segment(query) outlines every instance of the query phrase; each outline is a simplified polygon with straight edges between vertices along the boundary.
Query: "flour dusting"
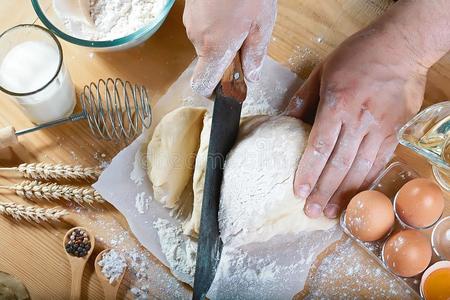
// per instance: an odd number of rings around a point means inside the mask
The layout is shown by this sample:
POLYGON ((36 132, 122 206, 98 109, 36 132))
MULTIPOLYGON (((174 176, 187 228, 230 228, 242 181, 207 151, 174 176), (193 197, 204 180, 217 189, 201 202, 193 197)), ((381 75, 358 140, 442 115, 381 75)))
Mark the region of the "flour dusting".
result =
POLYGON ((194 277, 195 269, 197 247, 197 243, 188 238, 184 237, 182 227, 173 225, 167 220, 163 219, 159 219, 154 222, 154 226, 158 233, 162 250, 168 261, 171 269, 175 276, 185 282, 186 282, 192 286, 194 277))
POLYGON ((323 259, 312 279, 308 288, 310 293, 305 299, 414 299, 412 292, 383 269, 374 260, 370 260, 361 248, 355 245, 348 237, 345 242, 341 243, 337 246, 335 251, 323 259))
POLYGON ((291 299, 299 291, 303 289, 309 270, 319 254, 331 243, 341 237, 341 230, 336 226, 326 231, 317 231, 312 234, 305 232, 295 235, 277 236, 272 239, 270 243, 257 243, 236 247, 225 244, 222 253, 215 280, 208 295, 212 299, 291 299))
POLYGON ((143 214, 147 212, 149 208, 149 202, 153 200, 152 199, 151 195, 147 195, 145 192, 141 192, 136 195, 135 203, 135 207, 137 210, 139 214, 143 214))
POLYGON ((142 185, 146 176, 147 176, 146 171, 146 166, 140 151, 138 151, 135 156, 135 158, 133 164, 133 168, 130 174, 130 179, 138 186, 142 185))
POLYGON ((283 97, 287 91, 287 87, 286 87, 281 83, 277 81, 275 83, 275 88, 270 90, 270 91, 263 88, 264 83, 266 82, 260 81, 252 83, 248 83, 248 95, 243 105, 242 112, 242 116, 266 115, 272 116, 280 114, 281 111, 279 107, 274 107, 275 100, 283 97))

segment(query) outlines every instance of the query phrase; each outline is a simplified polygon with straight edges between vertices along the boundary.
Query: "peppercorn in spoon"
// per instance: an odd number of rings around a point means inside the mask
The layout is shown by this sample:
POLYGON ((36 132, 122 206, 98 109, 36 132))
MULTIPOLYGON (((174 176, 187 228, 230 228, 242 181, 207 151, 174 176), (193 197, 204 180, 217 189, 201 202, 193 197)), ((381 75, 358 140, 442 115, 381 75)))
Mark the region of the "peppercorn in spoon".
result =
POLYGON ((76 300, 80 299, 81 291, 81 285, 82 281, 83 273, 86 263, 91 255, 95 245, 95 240, 94 236, 89 233, 85 228, 81 227, 76 227, 69 230, 64 237, 63 242, 63 246, 69 261, 71 267, 72 277, 71 289, 71 293, 70 300, 76 300))

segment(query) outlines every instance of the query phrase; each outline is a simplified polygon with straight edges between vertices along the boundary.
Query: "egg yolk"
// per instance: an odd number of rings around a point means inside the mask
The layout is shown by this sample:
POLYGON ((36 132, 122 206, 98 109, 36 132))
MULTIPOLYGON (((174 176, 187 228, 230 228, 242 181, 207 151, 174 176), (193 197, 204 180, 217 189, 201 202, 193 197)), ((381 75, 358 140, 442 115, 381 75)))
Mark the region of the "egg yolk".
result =
POLYGON ((425 281, 424 286, 424 296, 426 300, 446 300, 450 299, 450 268, 443 268, 432 272, 425 281))

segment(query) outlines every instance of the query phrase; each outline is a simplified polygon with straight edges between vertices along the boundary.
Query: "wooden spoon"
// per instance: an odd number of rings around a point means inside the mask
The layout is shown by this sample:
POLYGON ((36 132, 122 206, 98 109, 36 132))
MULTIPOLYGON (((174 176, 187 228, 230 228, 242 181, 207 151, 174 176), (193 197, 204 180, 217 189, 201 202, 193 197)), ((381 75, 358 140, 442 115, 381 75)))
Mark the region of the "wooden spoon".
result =
POLYGON ((95 237, 87 231, 87 229, 83 227, 74 227, 68 231, 64 237, 63 242, 63 248, 68 258, 71 268, 72 276, 71 289, 71 293, 70 300, 76 300, 80 299, 81 291, 81 286, 83 273, 86 263, 91 255, 95 246, 95 237), (73 256, 66 251, 65 247, 67 242, 70 238, 71 233, 77 229, 79 229, 87 233, 91 244, 91 246, 87 254, 83 257, 79 257, 73 256))
POLYGON ((121 275, 115 280, 111 283, 110 283, 108 278, 102 273, 102 268, 98 263, 102 258, 104 254, 105 254, 112 249, 106 249, 104 250, 98 254, 95 260, 95 268, 96 274, 103 288, 105 297, 105 300, 115 300, 117 296, 117 293, 124 276, 126 272, 126 266, 124 269, 121 275))

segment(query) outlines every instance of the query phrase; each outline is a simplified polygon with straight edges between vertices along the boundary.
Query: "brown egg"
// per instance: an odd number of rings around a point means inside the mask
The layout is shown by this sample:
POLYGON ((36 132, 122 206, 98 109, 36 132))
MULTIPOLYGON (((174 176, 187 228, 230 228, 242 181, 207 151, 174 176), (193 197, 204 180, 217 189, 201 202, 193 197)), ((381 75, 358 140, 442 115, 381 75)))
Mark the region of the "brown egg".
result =
POLYGON ((351 233, 360 240, 365 241, 375 241, 384 237, 391 229, 394 224, 395 218, 392 204, 389 198, 380 192, 376 191, 363 191, 354 196, 351 200, 346 211, 346 224, 351 233))
POLYGON ((420 232, 416 230, 402 230, 392 235, 387 241, 384 246, 383 253, 383 259, 384 261, 391 271, 400 276, 405 277, 412 277, 424 271, 430 263, 432 255, 432 251, 431 244, 428 238, 420 232))
POLYGON ((445 203, 442 191, 436 183, 428 179, 418 178, 410 181, 401 188, 396 196, 395 207, 398 217, 405 223, 413 227, 420 228, 431 226, 439 219, 443 212, 445 203))

